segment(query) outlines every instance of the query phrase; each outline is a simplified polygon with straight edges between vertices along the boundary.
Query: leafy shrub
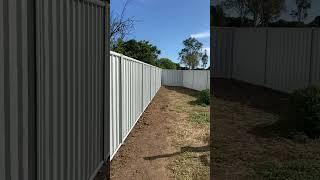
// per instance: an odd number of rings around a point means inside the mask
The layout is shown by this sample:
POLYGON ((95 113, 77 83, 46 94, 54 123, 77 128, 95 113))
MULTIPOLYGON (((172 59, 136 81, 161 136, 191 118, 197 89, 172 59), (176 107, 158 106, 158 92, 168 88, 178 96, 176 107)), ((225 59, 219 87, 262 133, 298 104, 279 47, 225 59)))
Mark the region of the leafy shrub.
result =
POLYGON ((316 137, 320 135, 320 88, 318 87, 312 86, 305 89, 302 89, 294 91, 291 95, 290 100, 291 119, 292 121, 293 119, 296 130, 305 132, 309 137, 316 137))
POLYGON ((203 104, 209 105, 210 103, 210 91, 211 90, 208 89, 200 91, 199 95, 198 96, 198 100, 197 98, 198 103, 203 104))

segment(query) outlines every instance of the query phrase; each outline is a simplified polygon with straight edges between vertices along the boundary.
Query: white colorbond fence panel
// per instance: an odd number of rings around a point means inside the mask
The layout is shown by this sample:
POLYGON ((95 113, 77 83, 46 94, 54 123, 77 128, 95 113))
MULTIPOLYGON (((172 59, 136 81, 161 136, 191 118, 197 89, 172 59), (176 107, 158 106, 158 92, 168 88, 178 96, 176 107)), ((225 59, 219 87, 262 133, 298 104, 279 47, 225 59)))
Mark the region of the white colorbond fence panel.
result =
POLYGON ((226 78, 231 78, 232 74, 232 69, 231 71, 232 66, 233 52, 232 54, 233 48, 233 32, 234 32, 232 28, 215 28, 215 27, 211 29, 211 32, 213 32, 213 36, 211 38, 211 43, 213 47, 214 48, 211 48, 213 51, 212 55, 213 61, 211 68, 214 63, 213 71, 211 72, 213 73, 215 77, 226 78), (218 47, 220 48, 215 48, 218 47))
POLYGON ((120 64, 120 57, 112 55, 110 55, 110 84, 111 82, 110 91, 110 137, 114 137, 110 139, 110 154, 114 154, 116 150, 119 146, 121 143, 121 139, 120 132, 121 134, 120 123, 120 111, 119 113, 120 94, 119 89, 120 91, 120 76, 119 72, 120 64))
POLYGON ((168 86, 180 86, 195 90, 202 91, 200 90, 210 89, 210 71, 208 70, 172 70, 164 69, 166 70, 162 70, 162 84, 168 86))
POLYGON ((320 55, 319 51, 320 45, 320 28, 226 28, 215 28, 215 42, 228 42, 228 46, 221 43, 217 43, 214 49, 214 53, 225 52, 232 52, 231 56, 224 54, 220 54, 218 58, 213 61, 213 68, 215 72, 223 72, 221 73, 215 73, 213 77, 220 78, 230 78, 228 74, 231 70, 232 77, 231 78, 266 87, 283 92, 292 92, 293 90, 306 87, 311 84, 319 84, 320 78, 320 55), (231 62, 229 56, 233 57, 231 62), (221 62, 225 63, 221 66, 221 62))
POLYGON ((162 72, 162 85, 171 86, 183 86, 183 75, 182 70, 177 70, 163 69, 162 72))
POLYGON ((182 71, 183 73, 183 87, 187 87, 188 88, 193 89, 194 74, 192 70, 185 70, 187 71, 182 71))
POLYGON ((265 60, 266 38, 266 29, 261 29, 243 28, 234 32, 234 37, 233 66, 232 64, 233 69, 232 78, 254 84, 263 85, 264 81, 265 63, 264 58, 265 60))
POLYGON ((266 86, 275 89, 286 92, 289 92, 295 89, 307 87, 309 83, 310 62, 311 44, 311 29, 309 30, 298 28, 293 28, 288 31, 288 29, 278 28, 268 32, 268 37, 267 58, 266 65, 267 63, 266 80, 266 86))
POLYGON ((319 85, 320 83, 320 50, 319 52, 320 44, 320 29, 315 29, 313 30, 312 39, 312 51, 311 70, 311 83, 319 85))
POLYGON ((110 52, 111 69, 110 76, 111 83, 112 85, 110 91, 110 129, 110 140, 111 144, 110 149, 112 159, 123 142, 129 134, 145 109, 158 91, 161 85, 161 69, 114 52, 110 52))
POLYGON ((208 77, 210 76, 210 72, 208 71, 204 71, 196 70, 198 71, 193 71, 193 88, 191 88, 199 91, 206 89, 209 89, 210 85, 210 81, 208 81, 209 78, 208 77))

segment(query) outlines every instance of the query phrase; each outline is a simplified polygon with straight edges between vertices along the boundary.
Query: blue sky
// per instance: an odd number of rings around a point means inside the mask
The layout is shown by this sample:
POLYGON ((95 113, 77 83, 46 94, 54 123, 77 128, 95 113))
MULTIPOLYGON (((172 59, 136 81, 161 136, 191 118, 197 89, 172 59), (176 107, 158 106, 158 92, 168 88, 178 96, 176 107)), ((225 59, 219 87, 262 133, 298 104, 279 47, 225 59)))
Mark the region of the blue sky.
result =
MULTIPOLYGON (((207 49, 209 54, 210 46, 210 0, 131 0, 127 8, 125 15, 126 17, 130 17, 134 16, 137 21, 135 24, 135 28, 132 33, 127 39, 133 38, 139 40, 147 40, 158 47, 161 51, 160 57, 165 57, 179 63, 178 56, 179 51, 183 48, 182 41, 191 36, 196 37, 199 41, 203 43, 203 48, 207 49)), ((111 12, 116 13, 120 13, 124 4, 125 0, 111 0, 111 12)))

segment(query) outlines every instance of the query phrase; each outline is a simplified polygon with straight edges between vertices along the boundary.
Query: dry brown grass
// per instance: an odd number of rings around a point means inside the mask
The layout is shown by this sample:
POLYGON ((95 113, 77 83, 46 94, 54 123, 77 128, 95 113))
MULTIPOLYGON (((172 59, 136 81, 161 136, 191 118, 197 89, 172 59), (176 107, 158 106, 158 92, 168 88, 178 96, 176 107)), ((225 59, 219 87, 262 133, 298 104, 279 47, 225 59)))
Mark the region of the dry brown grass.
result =
POLYGON ((213 129, 212 144, 212 167, 214 179, 314 179, 320 178, 320 140, 312 140, 307 138, 303 135, 296 134, 292 135, 285 131, 281 126, 283 119, 287 112, 285 96, 273 94, 267 91, 248 86, 235 86, 229 84, 223 88, 223 84, 215 83, 217 87, 213 101, 213 118, 212 125, 213 129))
POLYGON ((169 164, 168 168, 169 167, 174 175, 175 179, 209 179, 209 169, 210 165, 209 138, 209 106, 203 106, 195 104, 196 96, 197 92, 195 91, 179 88, 167 87, 173 92, 169 94, 171 100, 169 104, 170 109, 174 112, 177 118, 174 123, 175 136, 172 140, 172 144, 176 149, 178 153, 169 164))

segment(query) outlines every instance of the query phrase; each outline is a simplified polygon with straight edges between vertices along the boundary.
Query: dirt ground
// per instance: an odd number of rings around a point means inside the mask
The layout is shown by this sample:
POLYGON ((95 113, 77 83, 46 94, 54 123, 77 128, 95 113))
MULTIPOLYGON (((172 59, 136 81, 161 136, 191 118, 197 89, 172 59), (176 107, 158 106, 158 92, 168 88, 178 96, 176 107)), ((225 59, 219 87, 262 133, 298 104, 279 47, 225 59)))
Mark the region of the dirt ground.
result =
POLYGON ((110 177, 115 180, 138 179, 162 180, 169 179, 209 179, 209 107, 194 104, 196 91, 186 89, 178 87, 161 87, 159 91, 149 106, 139 120, 136 126, 130 134, 127 139, 114 158, 111 163, 111 173, 110 177))
POLYGON ((212 107, 211 132, 213 134, 211 140, 212 167, 211 171, 213 179, 303 179, 319 179, 320 175, 320 140, 313 140, 308 138, 302 134, 291 134, 282 128, 282 122, 289 112, 288 109, 288 95, 279 93, 260 87, 252 86, 247 84, 231 81, 215 79, 211 81, 213 88, 214 97, 212 101, 212 107))

